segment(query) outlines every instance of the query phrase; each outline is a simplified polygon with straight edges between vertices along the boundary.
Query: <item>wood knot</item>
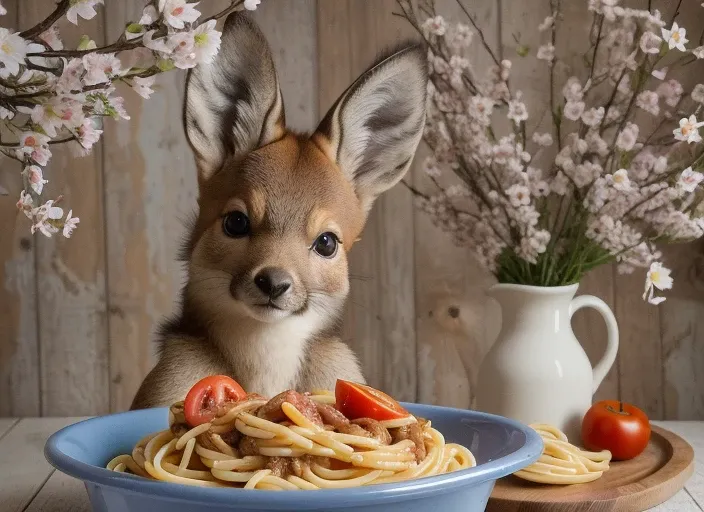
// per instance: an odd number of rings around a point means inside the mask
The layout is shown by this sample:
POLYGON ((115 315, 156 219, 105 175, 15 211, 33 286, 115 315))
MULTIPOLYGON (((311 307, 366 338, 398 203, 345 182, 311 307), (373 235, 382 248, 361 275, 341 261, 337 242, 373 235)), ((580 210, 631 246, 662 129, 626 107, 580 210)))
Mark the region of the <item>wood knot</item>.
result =
POLYGON ((21 237, 19 243, 20 249, 24 251, 29 251, 32 249, 32 245, 31 240, 27 237, 21 237))
POLYGON ((459 317, 460 315, 460 310, 458 306, 453 305, 449 307, 448 308, 448 313, 450 317, 455 319, 459 317))

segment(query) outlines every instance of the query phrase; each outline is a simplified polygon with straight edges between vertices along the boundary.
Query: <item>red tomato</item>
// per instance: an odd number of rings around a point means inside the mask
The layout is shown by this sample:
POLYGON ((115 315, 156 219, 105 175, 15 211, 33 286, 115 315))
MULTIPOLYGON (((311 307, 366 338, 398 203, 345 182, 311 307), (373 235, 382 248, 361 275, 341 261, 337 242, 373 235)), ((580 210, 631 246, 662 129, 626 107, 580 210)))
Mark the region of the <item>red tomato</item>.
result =
POLYGON ((236 381, 227 376, 221 375, 214 375, 202 379, 195 384, 189 391, 184 402, 184 412, 187 423, 192 427, 211 421, 215 416, 218 406, 227 402, 239 401, 247 396, 246 392, 243 389, 236 381))
POLYGON ((649 419, 643 411, 633 405, 613 400, 605 400, 596 403, 588 410, 582 422, 582 440, 586 450, 597 451, 605 449, 610 451, 614 460, 626 460, 634 458, 642 452, 648 444, 650 438, 651 430, 649 419))
POLYGON ((337 408, 349 419, 355 419, 365 417, 380 421, 402 418, 411 415, 398 402, 383 392, 365 385, 339 379, 336 383, 335 393, 337 408))

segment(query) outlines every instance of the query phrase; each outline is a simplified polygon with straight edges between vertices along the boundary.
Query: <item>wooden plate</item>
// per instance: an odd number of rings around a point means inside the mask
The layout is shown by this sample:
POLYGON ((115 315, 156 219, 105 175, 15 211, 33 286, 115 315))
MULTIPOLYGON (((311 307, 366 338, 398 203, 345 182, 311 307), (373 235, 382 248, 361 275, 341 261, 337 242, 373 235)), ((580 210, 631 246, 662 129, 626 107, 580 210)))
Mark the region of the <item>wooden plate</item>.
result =
POLYGON ((693 472, 694 464, 694 451, 686 441, 672 432, 652 425, 650 444, 638 457, 628 461, 613 462, 600 479, 590 483, 561 486, 557 485, 536 484, 511 476, 498 480, 486 508, 486 512, 578 512, 582 511, 597 512, 609 511, 628 512, 641 512, 666 501, 682 488, 693 472))

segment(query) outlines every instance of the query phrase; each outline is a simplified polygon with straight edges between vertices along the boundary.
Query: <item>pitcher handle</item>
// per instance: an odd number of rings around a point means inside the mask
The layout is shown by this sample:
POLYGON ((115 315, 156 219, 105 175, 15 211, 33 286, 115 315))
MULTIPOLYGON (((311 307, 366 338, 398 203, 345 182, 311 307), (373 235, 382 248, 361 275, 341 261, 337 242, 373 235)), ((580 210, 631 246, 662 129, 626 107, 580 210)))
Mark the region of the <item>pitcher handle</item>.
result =
POLYGON ((607 346, 604 354, 593 369, 593 386, 592 393, 595 393, 598 388, 612 366, 615 360, 618 351, 619 339, 618 325, 615 317, 612 311, 606 303, 597 297, 590 295, 582 295, 573 299, 570 304, 570 319, 575 312, 584 307, 590 307, 595 309, 601 314, 605 321, 607 329, 607 346))

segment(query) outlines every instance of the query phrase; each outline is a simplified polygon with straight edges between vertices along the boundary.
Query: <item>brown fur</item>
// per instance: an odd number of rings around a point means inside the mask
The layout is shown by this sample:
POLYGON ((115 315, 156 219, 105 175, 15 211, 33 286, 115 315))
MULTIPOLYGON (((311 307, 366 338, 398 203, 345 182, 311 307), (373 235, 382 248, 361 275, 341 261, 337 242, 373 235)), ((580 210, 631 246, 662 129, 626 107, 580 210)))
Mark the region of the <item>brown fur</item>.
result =
POLYGON ((195 381, 212 374, 229 374, 249 392, 271 397, 286 389, 333 388, 336 378, 365 382, 354 354, 339 338, 339 320, 349 289, 347 255, 362 230, 373 198, 397 182, 407 170, 422 129, 425 67, 422 50, 403 50, 388 57, 344 93, 314 135, 299 135, 285 130, 283 106, 268 48, 256 26, 245 16, 235 12, 226 22, 221 51, 213 64, 196 68, 189 76, 185 114, 186 131, 198 165, 200 193, 198 215, 185 250, 189 273, 179 314, 163 325, 159 335, 160 351, 158 363, 142 383, 131 408, 165 406, 182 399, 195 381), (290 287, 278 298, 265 297, 254 279, 262 269, 280 269, 290 277, 290 287), (223 218, 234 210, 248 215, 251 234, 237 238, 223 233, 223 218), (341 241, 335 256, 323 258, 311 248, 319 234, 331 231, 341 241), (387 98, 395 79, 408 81, 416 86, 410 100, 387 98), (371 107, 364 106, 369 95, 371 107))

